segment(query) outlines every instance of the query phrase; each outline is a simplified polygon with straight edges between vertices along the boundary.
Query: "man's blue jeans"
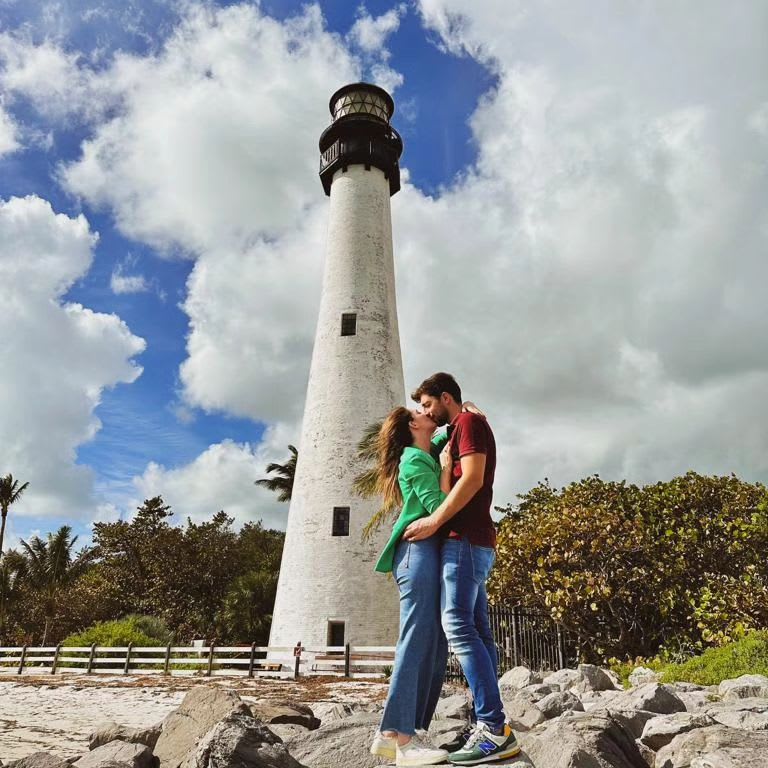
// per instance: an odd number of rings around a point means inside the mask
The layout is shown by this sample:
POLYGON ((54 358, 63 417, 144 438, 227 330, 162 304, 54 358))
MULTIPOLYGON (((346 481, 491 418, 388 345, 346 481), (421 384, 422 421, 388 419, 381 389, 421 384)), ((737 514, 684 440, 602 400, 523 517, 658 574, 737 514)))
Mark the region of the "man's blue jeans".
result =
POLYGON ((498 685, 498 658, 489 622, 487 596, 485 585, 495 559, 495 549, 473 545, 466 538, 457 539, 449 538, 444 541, 442 551, 442 589, 441 600, 442 624, 449 643, 459 660, 473 696, 476 718, 479 723, 484 723, 498 732, 504 725, 505 718, 498 685))
POLYGON ((380 728, 381 731, 395 731, 412 736, 416 729, 428 729, 440 696, 447 665, 447 643, 440 621, 441 589, 441 554, 442 538, 437 535, 421 541, 409 542, 401 540, 395 551, 393 572, 400 594, 400 630, 388 695, 380 728))

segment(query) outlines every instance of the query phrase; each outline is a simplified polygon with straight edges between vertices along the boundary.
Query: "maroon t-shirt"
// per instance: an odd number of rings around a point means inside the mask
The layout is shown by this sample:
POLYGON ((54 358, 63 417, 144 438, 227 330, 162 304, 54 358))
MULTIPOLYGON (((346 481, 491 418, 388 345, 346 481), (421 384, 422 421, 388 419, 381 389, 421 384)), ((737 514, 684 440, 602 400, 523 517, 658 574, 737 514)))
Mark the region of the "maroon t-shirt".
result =
POLYGON ((462 475, 461 457, 476 453, 484 454, 486 458, 483 486, 456 515, 443 526, 443 531, 450 537, 464 537, 473 544, 489 547, 496 547, 496 530, 491 515, 492 498, 496 461, 496 449, 494 437, 486 418, 472 413, 462 412, 456 416, 451 423, 449 443, 453 462, 451 485, 455 485, 462 475))

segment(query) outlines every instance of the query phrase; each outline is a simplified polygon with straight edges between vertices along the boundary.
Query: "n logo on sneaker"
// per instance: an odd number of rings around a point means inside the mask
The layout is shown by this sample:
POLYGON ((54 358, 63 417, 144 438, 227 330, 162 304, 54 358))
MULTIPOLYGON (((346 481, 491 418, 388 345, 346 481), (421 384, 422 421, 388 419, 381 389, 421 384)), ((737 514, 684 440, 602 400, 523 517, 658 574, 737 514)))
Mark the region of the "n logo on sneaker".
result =
POLYGON ((496 749, 498 748, 498 745, 492 741, 486 740, 478 745, 478 748, 482 751, 484 755, 488 755, 496 749))

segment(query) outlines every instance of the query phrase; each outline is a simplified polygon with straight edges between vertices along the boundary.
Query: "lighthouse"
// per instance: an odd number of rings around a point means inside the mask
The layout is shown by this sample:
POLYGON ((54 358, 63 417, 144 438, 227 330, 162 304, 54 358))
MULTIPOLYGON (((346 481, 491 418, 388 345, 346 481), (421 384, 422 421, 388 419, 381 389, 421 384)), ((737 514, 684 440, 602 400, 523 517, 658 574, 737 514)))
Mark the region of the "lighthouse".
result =
POLYGON ((399 160, 403 141, 390 124, 395 102, 384 89, 364 82, 342 86, 330 99, 331 125, 320 135, 320 180, 330 203, 322 292, 296 469, 270 636, 269 646, 293 646, 300 641, 308 648, 345 645, 395 645, 398 633, 398 599, 395 584, 372 569, 390 531, 382 530, 364 543, 361 531, 380 504, 355 495, 352 483, 361 470, 356 448, 366 428, 405 400, 395 289, 390 199, 400 188, 399 160))

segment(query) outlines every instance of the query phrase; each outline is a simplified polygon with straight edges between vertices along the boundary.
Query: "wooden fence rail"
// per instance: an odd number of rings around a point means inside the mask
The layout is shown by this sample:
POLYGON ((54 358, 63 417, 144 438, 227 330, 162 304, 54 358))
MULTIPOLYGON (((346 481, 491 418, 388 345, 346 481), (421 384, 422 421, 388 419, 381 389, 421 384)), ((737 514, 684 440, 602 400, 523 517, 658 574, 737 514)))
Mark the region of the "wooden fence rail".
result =
POLYGON ((329 675, 351 677, 386 677, 394 661, 394 646, 330 646, 310 648, 298 644, 294 647, 270 647, 253 645, 247 646, 126 646, 118 647, 96 646, 0 646, 0 675, 33 675, 65 673, 110 674, 237 676, 263 676, 296 677, 303 675, 329 675))

